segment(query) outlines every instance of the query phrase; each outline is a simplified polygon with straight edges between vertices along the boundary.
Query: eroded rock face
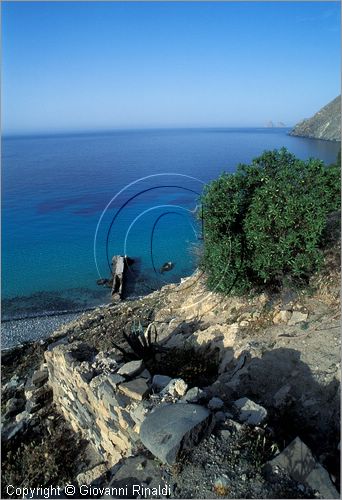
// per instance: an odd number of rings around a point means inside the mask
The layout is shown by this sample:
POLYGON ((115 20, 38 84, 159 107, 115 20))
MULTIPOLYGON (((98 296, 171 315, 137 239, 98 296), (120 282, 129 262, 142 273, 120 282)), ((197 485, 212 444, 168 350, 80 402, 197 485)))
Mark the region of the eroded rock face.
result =
POLYGON ((171 464, 175 463, 180 450, 190 448, 196 444, 200 439, 210 428, 212 420, 210 413, 206 408, 198 405, 181 403, 178 403, 159 407, 147 416, 141 425, 140 434, 140 438, 143 444, 158 458, 164 463, 171 464))

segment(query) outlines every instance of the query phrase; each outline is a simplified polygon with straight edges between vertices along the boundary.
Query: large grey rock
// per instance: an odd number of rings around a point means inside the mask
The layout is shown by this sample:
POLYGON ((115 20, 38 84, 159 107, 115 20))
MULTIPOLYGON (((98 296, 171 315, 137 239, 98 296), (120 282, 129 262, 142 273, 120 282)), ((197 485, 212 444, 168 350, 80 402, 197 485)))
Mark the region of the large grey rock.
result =
POLYGON ((132 377, 141 372, 143 368, 143 361, 141 360, 135 360, 137 361, 132 361, 124 364, 117 372, 120 375, 131 377, 132 377))
POLYGON ((331 481, 328 473, 314 458, 309 448, 301 441, 299 437, 296 437, 283 451, 272 460, 266 464, 265 468, 267 473, 277 470, 277 468, 284 470, 295 480, 301 483, 305 483, 314 490, 318 491, 321 497, 329 499, 341 498, 331 481))
POLYGON ((266 419, 267 415, 267 410, 246 397, 244 397, 234 402, 234 407, 238 410, 239 414, 239 420, 250 425, 255 425, 255 426, 259 425, 266 419))
POLYGON ((140 438, 143 444, 158 458, 164 463, 172 464, 176 461, 178 453, 182 449, 189 449, 198 443, 201 438, 211 426, 211 416, 209 411, 205 408, 198 405, 183 403, 179 403, 157 407, 156 410, 149 414, 142 423, 140 431, 140 438))

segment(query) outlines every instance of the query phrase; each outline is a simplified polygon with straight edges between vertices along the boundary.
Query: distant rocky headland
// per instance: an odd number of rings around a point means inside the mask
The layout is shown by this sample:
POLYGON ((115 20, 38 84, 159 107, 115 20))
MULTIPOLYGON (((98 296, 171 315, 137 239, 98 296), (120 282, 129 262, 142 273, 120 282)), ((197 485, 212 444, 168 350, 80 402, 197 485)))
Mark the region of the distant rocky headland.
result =
POLYGON ((341 141, 341 96, 339 96, 318 111, 315 115, 308 119, 306 119, 297 124, 290 133, 289 135, 335 141, 341 141))

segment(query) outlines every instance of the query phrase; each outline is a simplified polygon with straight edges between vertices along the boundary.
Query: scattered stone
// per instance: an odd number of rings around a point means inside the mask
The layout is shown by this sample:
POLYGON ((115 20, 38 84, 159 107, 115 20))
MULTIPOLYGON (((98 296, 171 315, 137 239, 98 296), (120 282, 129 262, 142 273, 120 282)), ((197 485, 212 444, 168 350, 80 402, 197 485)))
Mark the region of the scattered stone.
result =
POLYGON ((318 491, 323 498, 341 498, 331 481, 328 473, 314 458, 309 448, 301 441, 299 437, 296 437, 285 449, 265 466, 266 473, 274 472, 278 468, 283 470, 289 474, 293 479, 301 483, 305 483, 311 488, 318 491))
POLYGON ((79 486, 86 485, 95 485, 107 471, 107 467, 102 463, 88 470, 77 475, 76 479, 79 486))
POLYGON ((25 405, 25 400, 21 398, 12 398, 7 401, 6 408, 6 418, 13 417, 13 416, 18 414, 19 413, 24 409, 25 405))
POLYGON ((31 400, 29 400, 26 402, 25 411, 28 412, 30 414, 36 413, 36 412, 42 408, 43 408, 43 405, 39 403, 37 403, 31 400))
POLYGON ((46 385, 36 389, 35 391, 31 393, 31 401, 35 403, 38 403, 43 405, 51 401, 53 396, 52 389, 46 385))
POLYGON ((139 425, 142 423, 145 418, 147 414, 147 409, 144 405, 143 403, 138 403, 130 412, 130 414, 135 423, 139 425))
POLYGON ((286 405, 289 399, 290 395, 289 395, 291 388, 292 387, 288 384, 279 389, 273 397, 274 403, 274 407, 276 408, 280 408, 286 405))
POLYGON ((2 439, 9 441, 13 438, 20 432, 24 429, 25 425, 25 421, 21 420, 20 422, 16 423, 12 423, 7 426, 3 429, 2 430, 1 435, 2 439))
POLYGON ((224 405, 224 403, 221 399, 217 397, 214 397, 209 401, 208 406, 213 411, 222 409, 224 405))
POLYGON ((125 378, 120 375, 116 373, 114 374, 109 374, 107 378, 108 382, 115 388, 120 384, 125 381, 125 378))
POLYGON ((226 428, 230 431, 236 433, 234 432, 238 432, 242 429, 242 425, 234 420, 229 418, 230 419, 225 420, 224 425, 225 429, 226 428))
POLYGON ((152 498, 168 498, 170 493, 168 487, 163 479, 160 466, 155 461, 142 456, 135 456, 124 459, 123 463, 114 474, 108 486, 108 491, 120 491, 119 488, 122 488, 123 494, 118 496, 117 495, 113 496, 105 495, 101 498, 107 499, 112 498, 147 498, 143 493, 143 487, 151 488, 151 491, 157 491, 158 495, 153 495, 152 498), (141 491, 139 495, 139 488, 141 488, 141 491))
POLYGON ((258 426, 266 419, 267 415, 267 410, 263 407, 257 404, 248 398, 244 397, 234 402, 234 407, 238 410, 239 414, 239 420, 250 425, 258 426))
POLYGON ((146 379, 148 381, 152 380, 151 379, 151 372, 150 374, 149 370, 145 369, 140 373, 140 377, 146 379))
POLYGON ((2 390, 3 394, 9 391, 12 391, 18 388, 19 383, 19 379, 17 375, 15 375, 5 384, 3 385, 2 390))
POLYGON ((231 437, 232 431, 231 431, 228 429, 221 429, 218 434, 219 434, 219 437, 224 440, 227 439, 229 439, 231 437))
POLYGON ((273 317, 273 323, 276 324, 284 323, 288 323, 291 317, 291 311, 285 310, 281 310, 277 312, 276 312, 273 317))
POLYGON ((65 345, 69 343, 68 337, 64 337, 57 340, 54 342, 50 343, 47 349, 48 352, 52 351, 54 348, 60 345, 65 345))
POLYGON ((225 421, 226 417, 225 413, 223 411, 219 411, 215 413, 215 418, 216 422, 221 422, 225 421))
POLYGON ((155 374, 152 380, 152 388, 158 392, 159 392, 165 388, 169 383, 172 379, 168 376, 162 375, 157 374, 156 376, 155 374))
POLYGON ((198 443, 200 439, 211 426, 212 421, 209 410, 199 405, 180 403, 158 407, 146 417, 141 426, 140 433, 140 437, 143 444, 158 458, 164 463, 171 465, 176 461, 178 453, 182 449, 189 449, 198 443))
POLYGON ((196 403, 205 398, 206 394, 203 390, 197 387, 192 387, 194 388, 189 389, 183 397, 181 401, 185 401, 189 403, 196 403))
POLYGON ((119 390, 129 397, 136 400, 141 400, 148 394, 149 390, 146 380, 142 378, 138 378, 128 382, 123 383, 119 386, 119 390))
POLYGON ((246 312, 244 313, 239 316, 237 321, 240 323, 243 321, 247 321, 247 322, 251 320, 252 318, 252 312, 246 312))
POLYGON ((124 364, 117 372, 120 376, 121 375, 129 377, 132 377, 138 374, 142 371, 143 367, 143 361, 141 360, 135 360, 137 361, 132 361, 124 364))
POLYGON ((213 488, 214 492, 219 496, 228 498, 230 490, 228 480, 222 476, 222 477, 217 478, 214 483, 213 488))
POLYGON ((250 326, 249 325, 249 321, 247 320, 243 320, 239 322, 239 326, 244 327, 250 326))
POLYGON ((250 357, 249 353, 245 351, 243 351, 239 356, 237 360, 237 363, 235 367, 230 376, 232 377, 240 370, 245 366, 250 357))
POLYGON ((228 349, 224 354, 219 366, 219 374, 220 374, 224 373, 231 362, 233 361, 234 357, 234 353, 232 349, 228 349))
POLYGON ((161 391, 162 395, 169 394, 173 396, 184 396, 187 390, 187 385, 183 379, 179 378, 177 379, 172 379, 165 388, 161 391))
POLYGON ((28 379, 24 387, 24 394, 26 399, 29 400, 32 396, 33 393, 38 390, 38 388, 32 384, 32 380, 28 379))
POLYGON ((94 370, 88 361, 83 361, 80 365, 76 366, 75 370, 78 374, 79 376, 84 382, 89 383, 92 379, 94 376, 94 370))
POLYGON ((46 370, 39 370, 35 372, 34 373, 32 377, 32 384, 37 387, 40 387, 47 382, 48 378, 48 371, 46 370))
POLYGON ((293 326, 299 323, 307 321, 308 315, 307 313, 303 313, 299 311, 293 311, 292 315, 288 323, 289 326, 293 326))
POLYGON ((25 411, 22 412, 16 415, 15 419, 17 423, 20 423, 22 421, 26 421, 30 420, 31 416, 29 412, 25 411))

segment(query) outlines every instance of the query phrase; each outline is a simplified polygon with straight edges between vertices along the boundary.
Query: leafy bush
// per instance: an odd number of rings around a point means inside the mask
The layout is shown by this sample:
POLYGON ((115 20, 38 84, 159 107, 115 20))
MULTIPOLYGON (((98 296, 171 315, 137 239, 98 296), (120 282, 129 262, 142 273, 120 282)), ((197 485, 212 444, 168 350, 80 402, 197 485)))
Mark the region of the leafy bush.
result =
POLYGON ((220 177, 207 185, 202 198, 204 222, 204 250, 202 265, 207 274, 209 288, 226 293, 242 293, 254 287, 279 286, 287 280, 303 283, 320 266, 322 259, 320 248, 321 236, 326 224, 327 216, 330 212, 339 208, 340 200, 340 164, 325 166, 320 160, 312 159, 305 161, 298 159, 284 148, 264 153, 249 165, 240 164, 234 174, 223 173, 220 177))

